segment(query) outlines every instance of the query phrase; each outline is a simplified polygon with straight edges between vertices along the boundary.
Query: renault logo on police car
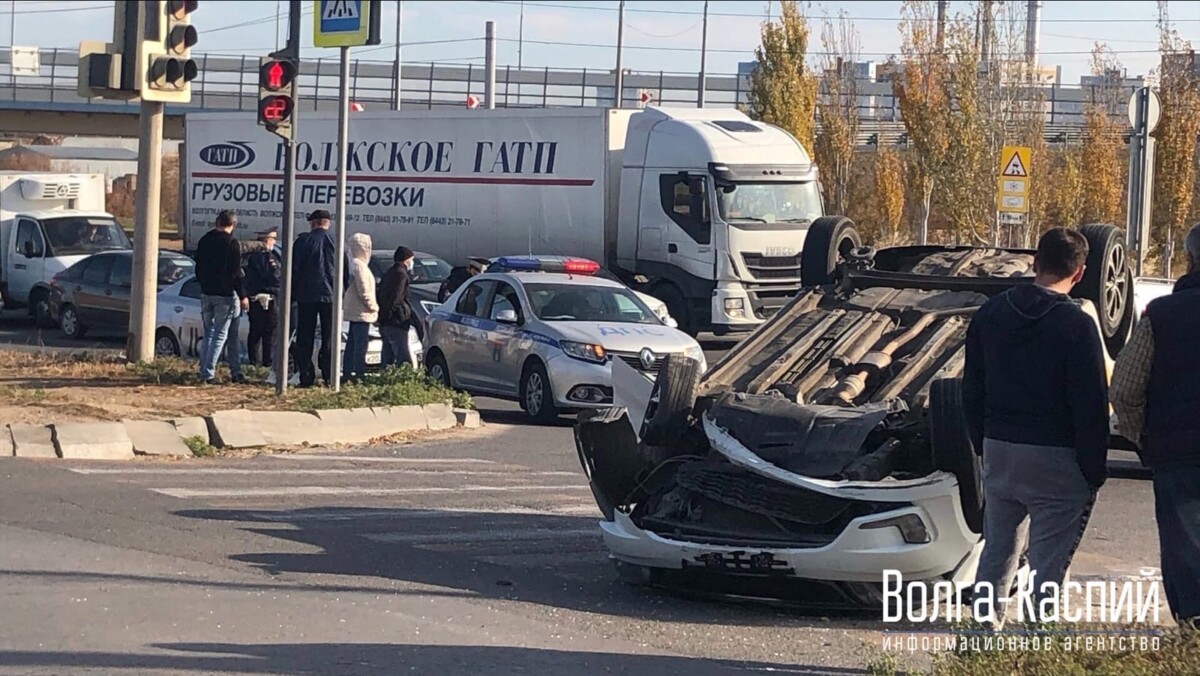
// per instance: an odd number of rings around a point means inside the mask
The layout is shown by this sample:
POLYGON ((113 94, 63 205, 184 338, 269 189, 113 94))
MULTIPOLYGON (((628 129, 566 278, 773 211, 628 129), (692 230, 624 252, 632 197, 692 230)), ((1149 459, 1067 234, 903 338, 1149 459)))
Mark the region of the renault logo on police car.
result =
POLYGON ((654 352, 647 348, 643 348, 639 354, 639 360, 644 370, 648 370, 652 369, 656 362, 657 358, 654 352))

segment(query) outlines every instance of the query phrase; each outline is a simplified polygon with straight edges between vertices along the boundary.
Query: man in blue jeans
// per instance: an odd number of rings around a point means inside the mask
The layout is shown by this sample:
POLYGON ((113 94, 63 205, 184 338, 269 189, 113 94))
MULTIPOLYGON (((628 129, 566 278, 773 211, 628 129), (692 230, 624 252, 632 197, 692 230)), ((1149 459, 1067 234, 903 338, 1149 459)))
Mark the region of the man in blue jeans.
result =
POLYGON ((203 384, 213 383, 219 357, 224 350, 234 383, 245 383, 241 370, 239 344, 239 317, 248 310, 248 300, 243 290, 243 271, 241 265, 241 247, 232 235, 237 223, 236 215, 226 209, 218 214, 214 228, 198 241, 195 259, 196 276, 201 286, 201 302, 204 343, 200 360, 199 377, 203 384))
POLYGON ((1121 435, 1137 444, 1142 462, 1152 469, 1164 591, 1172 614, 1178 622, 1200 628, 1200 224, 1193 226, 1184 240, 1188 272, 1177 280, 1172 294, 1151 301, 1115 364, 1110 395, 1121 435))

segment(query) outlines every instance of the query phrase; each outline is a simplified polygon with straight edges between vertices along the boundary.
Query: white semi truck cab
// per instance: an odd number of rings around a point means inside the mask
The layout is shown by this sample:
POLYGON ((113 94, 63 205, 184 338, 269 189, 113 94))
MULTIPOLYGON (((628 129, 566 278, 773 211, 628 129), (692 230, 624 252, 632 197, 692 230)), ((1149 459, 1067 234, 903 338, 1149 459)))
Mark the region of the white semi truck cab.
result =
POLYGON ((631 114, 625 141, 619 196, 616 267, 646 280, 647 291, 664 301, 681 326, 694 330, 711 330, 719 334, 755 328, 777 310, 800 289, 800 256, 808 226, 824 214, 817 169, 806 151, 795 138, 777 127, 753 121, 737 111, 710 109, 648 109, 631 114))
POLYGON ((131 249, 131 242, 116 220, 105 211, 105 180, 101 174, 51 174, 12 172, 0 172, 0 291, 6 308, 26 308, 40 323, 49 324, 49 283, 54 276, 87 256, 100 251, 131 249))

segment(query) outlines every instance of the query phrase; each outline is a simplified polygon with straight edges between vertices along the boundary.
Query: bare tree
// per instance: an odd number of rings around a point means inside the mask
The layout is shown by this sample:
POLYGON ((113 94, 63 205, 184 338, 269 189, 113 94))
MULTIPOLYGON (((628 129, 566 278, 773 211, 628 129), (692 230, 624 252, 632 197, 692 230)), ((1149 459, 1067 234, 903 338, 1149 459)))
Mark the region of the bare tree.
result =
POLYGON ((821 62, 821 77, 817 108, 821 124, 815 139, 814 155, 826 186, 831 189, 830 211, 841 215, 847 213, 848 191, 859 126, 857 61, 859 52, 858 34, 844 10, 835 20, 826 19, 822 27, 821 38, 824 53, 821 62))

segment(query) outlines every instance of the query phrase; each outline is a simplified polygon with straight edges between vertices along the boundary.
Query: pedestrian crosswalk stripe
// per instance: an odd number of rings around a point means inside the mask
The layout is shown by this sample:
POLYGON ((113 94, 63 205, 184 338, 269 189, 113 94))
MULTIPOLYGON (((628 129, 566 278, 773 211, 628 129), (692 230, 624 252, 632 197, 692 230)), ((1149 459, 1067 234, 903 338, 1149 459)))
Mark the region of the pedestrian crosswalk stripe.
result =
POLYGON ((558 528, 540 527, 478 530, 458 532, 420 533, 396 532, 365 534, 364 538, 375 542, 401 544, 420 544, 522 540, 560 539, 569 537, 592 536, 600 538, 600 530, 596 525, 588 528, 558 528))
POLYGON ((391 463, 436 464, 496 464, 495 461, 475 458, 424 458, 402 457, 330 455, 312 454, 276 454, 264 456, 276 460, 316 460, 391 463))
POLYGON ((300 475, 306 476, 321 475, 339 476, 344 475, 442 475, 467 476, 554 476, 579 477, 581 472, 555 471, 529 471, 524 468, 515 468, 511 470, 404 469, 344 468, 310 469, 287 468, 259 469, 220 467, 182 467, 178 468, 69 468, 71 472, 87 475, 97 474, 110 475, 171 475, 175 476, 198 475, 264 475, 277 476, 300 475))
POLYGON ((371 519, 404 520, 410 519, 462 518, 466 516, 502 516, 511 515, 556 517, 583 516, 600 518, 601 514, 596 506, 590 502, 539 509, 524 507, 502 507, 487 505, 476 507, 416 508, 342 509, 334 508, 305 510, 301 512, 291 511, 268 512, 264 511, 251 512, 247 515, 256 520, 274 522, 356 521, 371 519))
POLYGON ((178 498, 252 498, 318 496, 383 496, 413 494, 430 494, 531 491, 542 490, 576 490, 589 488, 585 483, 574 485, 521 485, 487 486, 472 485, 447 487, 412 487, 390 488, 325 486, 302 486, 204 489, 174 488, 149 488, 154 492, 178 498))

